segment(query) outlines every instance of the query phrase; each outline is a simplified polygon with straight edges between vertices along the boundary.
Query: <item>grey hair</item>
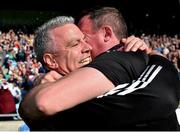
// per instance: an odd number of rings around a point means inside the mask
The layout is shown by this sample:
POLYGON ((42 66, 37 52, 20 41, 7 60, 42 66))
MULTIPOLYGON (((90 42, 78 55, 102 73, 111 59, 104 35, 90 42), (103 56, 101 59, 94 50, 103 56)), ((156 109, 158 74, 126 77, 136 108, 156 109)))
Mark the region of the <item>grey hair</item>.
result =
POLYGON ((43 57, 44 53, 47 52, 52 52, 52 51, 57 48, 55 48, 55 44, 52 43, 52 39, 49 33, 49 31, 50 31, 55 28, 61 26, 65 26, 63 25, 73 23, 74 25, 74 18, 70 16, 60 16, 53 18, 49 20, 45 23, 39 27, 37 29, 34 34, 35 38, 34 36, 34 42, 33 44, 35 53, 37 57, 37 60, 41 62, 43 64, 44 64, 43 57))

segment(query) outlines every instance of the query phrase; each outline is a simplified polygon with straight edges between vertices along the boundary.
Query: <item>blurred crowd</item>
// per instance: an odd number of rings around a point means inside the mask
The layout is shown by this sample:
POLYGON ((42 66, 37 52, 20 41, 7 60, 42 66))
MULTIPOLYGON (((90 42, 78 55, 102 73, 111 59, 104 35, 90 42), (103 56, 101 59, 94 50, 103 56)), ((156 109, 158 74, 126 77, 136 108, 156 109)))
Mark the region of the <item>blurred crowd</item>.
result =
POLYGON ((167 57, 174 65, 177 69, 179 73, 178 74, 180 78, 180 39, 177 34, 172 37, 165 35, 147 35, 143 34, 139 37, 142 39, 146 42, 149 46, 150 47, 155 50, 167 57))
MULTIPOLYGON (((37 62, 35 54, 33 50, 33 41, 34 35, 32 34, 25 34, 21 31, 14 32, 16 31, 13 30, 9 30, 9 32, 1 32, 0 30, 0 88, 2 95, 6 93, 9 90, 12 95, 14 99, 14 102, 16 106, 16 109, 18 109, 18 106, 22 98, 26 93, 32 86, 33 79, 41 73, 45 73, 45 69, 42 67, 41 63, 37 62)), ((8 100, 3 97, 0 102, 0 114, 5 113, 9 113, 7 112, 6 111, 7 104, 2 104, 3 99, 7 101, 8 100)), ((11 110, 12 113, 14 111, 12 110, 11 110)), ((9 95, 8 98, 10 98, 9 95)))
MULTIPOLYGON (((1 32, 0 30, 0 90, 6 91, 9 90, 12 95, 16 109, 17 110, 20 102, 22 98, 26 93, 32 86, 33 79, 41 73, 45 73, 45 69, 43 67, 40 62, 37 62, 35 52, 34 54, 33 45, 33 41, 34 35, 32 34, 26 34, 21 31, 18 31, 10 30, 7 32, 1 32)), ((153 49, 154 49, 163 54, 171 61, 172 61, 175 66, 178 69, 179 73, 179 77, 180 75, 180 38, 176 35, 172 37, 165 35, 147 35, 143 34, 139 37, 141 38, 153 49)), ((1 110, 4 106, 2 104, 3 100, 1 98, 0 101, 0 114, 4 113, 8 113, 1 110)), ((13 112, 13 110, 10 112, 9 113, 13 112)))

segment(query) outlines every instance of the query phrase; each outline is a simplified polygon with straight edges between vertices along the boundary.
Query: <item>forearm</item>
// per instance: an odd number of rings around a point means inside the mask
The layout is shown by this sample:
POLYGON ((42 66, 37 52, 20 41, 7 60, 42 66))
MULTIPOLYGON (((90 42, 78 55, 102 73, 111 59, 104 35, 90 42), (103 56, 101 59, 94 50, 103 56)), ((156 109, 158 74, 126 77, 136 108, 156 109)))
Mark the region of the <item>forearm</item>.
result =
POLYGON ((27 95, 24 99, 21 105, 21 113, 23 114, 27 114, 33 119, 41 118, 43 116, 49 116, 73 107, 81 103, 96 97, 108 91, 115 86, 103 75, 103 74, 92 68, 81 68, 86 70, 79 70, 79 71, 67 76, 62 78, 55 82, 45 83, 38 86, 32 89, 27 95))
POLYGON ((37 97, 39 93, 42 89, 44 87, 45 89, 44 84, 41 85, 39 85, 33 88, 24 98, 21 102, 19 109, 19 113, 22 118, 25 119, 39 119, 45 116, 46 116, 45 112, 41 111, 38 105, 38 99, 37 97))

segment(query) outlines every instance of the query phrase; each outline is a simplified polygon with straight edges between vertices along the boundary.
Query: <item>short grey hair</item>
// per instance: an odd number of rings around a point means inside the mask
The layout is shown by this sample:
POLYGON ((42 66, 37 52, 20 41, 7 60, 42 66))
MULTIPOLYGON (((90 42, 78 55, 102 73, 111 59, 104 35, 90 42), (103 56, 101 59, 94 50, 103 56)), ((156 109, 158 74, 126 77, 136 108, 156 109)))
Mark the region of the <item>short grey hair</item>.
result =
POLYGON ((55 48, 55 44, 53 44, 51 40, 52 40, 51 35, 50 37, 49 31, 50 31, 55 28, 61 26, 65 26, 63 25, 73 23, 75 22, 73 17, 69 16, 60 16, 53 18, 49 20, 45 23, 39 27, 37 29, 34 34, 35 38, 34 36, 34 42, 33 44, 35 53, 37 57, 37 60, 41 62, 43 64, 44 64, 43 57, 44 53, 47 52, 52 52, 55 48))

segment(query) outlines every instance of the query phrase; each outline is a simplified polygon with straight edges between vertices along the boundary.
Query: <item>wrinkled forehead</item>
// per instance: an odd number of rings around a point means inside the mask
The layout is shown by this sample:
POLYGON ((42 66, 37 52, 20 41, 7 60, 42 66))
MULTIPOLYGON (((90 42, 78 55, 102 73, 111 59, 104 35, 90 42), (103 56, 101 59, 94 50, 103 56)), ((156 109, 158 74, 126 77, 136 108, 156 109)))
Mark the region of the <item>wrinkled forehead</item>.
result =
POLYGON ((68 37, 74 36, 78 36, 83 34, 79 28, 79 27, 74 24, 67 24, 65 25, 64 26, 64 35, 67 35, 65 34, 70 35, 72 35, 68 37))
POLYGON ((51 35, 52 39, 56 42, 55 43, 59 42, 57 43, 63 43, 61 44, 68 43, 74 40, 81 39, 85 36, 84 35, 78 27, 74 24, 65 24, 64 26, 60 26, 53 29, 51 35))

